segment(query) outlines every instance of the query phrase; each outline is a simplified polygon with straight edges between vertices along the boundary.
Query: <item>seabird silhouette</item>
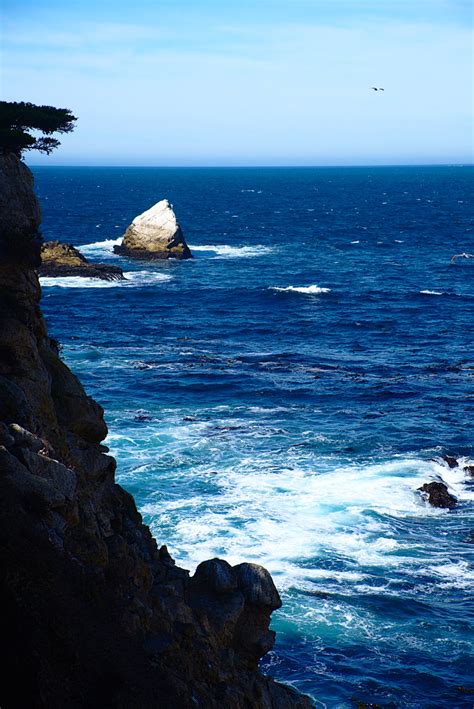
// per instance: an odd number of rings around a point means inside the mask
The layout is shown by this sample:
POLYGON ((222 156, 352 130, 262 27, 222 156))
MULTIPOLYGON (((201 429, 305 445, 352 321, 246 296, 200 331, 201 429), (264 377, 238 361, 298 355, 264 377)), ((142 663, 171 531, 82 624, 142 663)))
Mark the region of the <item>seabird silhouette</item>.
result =
POLYGON ((375 91, 384 91, 384 88, 382 87, 376 87, 372 86, 371 89, 375 91))
POLYGON ((451 259, 451 263, 455 263, 457 258, 465 258, 469 259, 470 258, 474 258, 474 254, 471 254, 465 252, 458 254, 454 255, 451 259))

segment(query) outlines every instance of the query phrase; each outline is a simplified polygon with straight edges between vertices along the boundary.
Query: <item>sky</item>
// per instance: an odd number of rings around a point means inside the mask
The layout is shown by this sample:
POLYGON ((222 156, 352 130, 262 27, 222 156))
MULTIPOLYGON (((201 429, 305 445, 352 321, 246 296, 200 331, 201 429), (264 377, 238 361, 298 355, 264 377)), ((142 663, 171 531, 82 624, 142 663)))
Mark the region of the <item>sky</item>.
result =
POLYGON ((27 158, 30 164, 73 165, 216 166, 235 165, 350 165, 471 163, 473 155, 473 108, 472 3, 465 0, 133 0, 1 0, 0 90, 3 99, 70 108, 78 118, 74 133, 60 137, 62 146, 49 157, 31 153, 27 158), (373 92, 371 86, 382 87, 386 90, 373 92))

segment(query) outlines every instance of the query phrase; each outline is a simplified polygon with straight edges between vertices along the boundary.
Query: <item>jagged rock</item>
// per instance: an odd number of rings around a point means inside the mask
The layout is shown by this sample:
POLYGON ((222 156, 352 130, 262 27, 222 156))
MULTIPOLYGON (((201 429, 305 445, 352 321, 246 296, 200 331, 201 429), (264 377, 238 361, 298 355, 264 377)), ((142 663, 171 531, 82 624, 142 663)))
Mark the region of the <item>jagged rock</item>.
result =
POLYGON ((275 610, 281 607, 282 603, 278 592, 268 571, 264 568, 256 564, 250 563, 243 563, 233 567, 237 577, 238 587, 242 590, 247 601, 258 606, 265 606, 275 610))
POLYGON ((86 258, 80 251, 70 244, 62 243, 58 241, 45 242, 41 247, 41 265, 39 269, 39 275, 53 277, 76 276, 97 278, 104 280, 125 280, 122 269, 116 266, 106 264, 94 263, 89 262, 86 258))
POLYGON ((15 445, 19 446, 21 448, 25 448, 33 451, 38 452, 45 447, 45 443, 39 437, 32 434, 24 428, 16 423, 12 423, 9 427, 9 432, 13 439, 15 445))
POLYGON ((457 499, 448 492, 448 488, 444 483, 432 481, 434 482, 426 483, 417 490, 427 494, 428 501, 433 507, 453 509, 457 504, 457 499))
POLYGON ((193 578, 175 564, 165 545, 159 549, 136 508, 133 497, 114 481, 115 461, 100 444, 107 434, 102 408, 84 392, 83 386, 60 359, 58 347, 48 336, 39 305, 41 291, 30 251, 35 249, 39 219, 29 171, 15 156, 0 159, 0 184, 7 185, 14 209, 0 201, 9 228, 0 231, 0 605, 0 646, 2 657, 1 707, 90 707, 188 709, 310 709, 311 700, 261 674, 258 661, 272 646, 275 635, 268 629, 272 610, 281 604, 269 573, 254 564, 229 565, 220 559, 202 563, 193 578))
POLYGON ((474 477, 474 465, 468 465, 463 467, 463 471, 469 475, 469 476, 474 477))
POLYGON ((458 461, 455 457, 447 455, 443 456, 443 458, 444 462, 446 462, 449 467, 450 468, 454 468, 459 466, 458 461))
POLYGON ((38 232, 41 219, 41 213, 39 204, 33 191, 33 178, 31 170, 13 154, 0 153, 0 260, 10 260, 27 265, 38 265, 41 239, 38 232))
POLYGON ((136 217, 127 229, 123 238, 122 244, 114 247, 115 253, 122 255, 145 259, 166 259, 170 258, 187 259, 192 257, 191 252, 185 241, 182 231, 177 221, 172 206, 168 200, 164 199, 154 205, 149 209, 136 217))
POLYGON ((197 568, 193 578, 194 583, 198 585, 202 585, 217 593, 224 593, 237 589, 237 577, 232 567, 224 560, 216 558, 200 563, 197 568))
POLYGON ((15 444, 15 440, 9 431, 8 427, 2 422, 0 422, 0 445, 9 448, 15 444))

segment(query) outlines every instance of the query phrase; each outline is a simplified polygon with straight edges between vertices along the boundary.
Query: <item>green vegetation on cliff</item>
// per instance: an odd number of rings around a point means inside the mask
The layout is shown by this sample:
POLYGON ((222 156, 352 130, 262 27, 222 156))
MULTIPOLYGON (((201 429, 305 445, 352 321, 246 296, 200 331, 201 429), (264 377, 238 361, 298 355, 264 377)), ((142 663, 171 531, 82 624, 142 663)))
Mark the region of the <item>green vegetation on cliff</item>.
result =
POLYGON ((74 123, 77 119, 69 109, 43 105, 38 106, 28 102, 14 102, 0 101, 0 148, 3 153, 15 153, 19 158, 25 150, 36 150, 49 154, 60 145, 60 141, 49 136, 55 133, 71 133, 74 129, 74 123), (39 133, 43 135, 35 135, 31 132, 39 133))

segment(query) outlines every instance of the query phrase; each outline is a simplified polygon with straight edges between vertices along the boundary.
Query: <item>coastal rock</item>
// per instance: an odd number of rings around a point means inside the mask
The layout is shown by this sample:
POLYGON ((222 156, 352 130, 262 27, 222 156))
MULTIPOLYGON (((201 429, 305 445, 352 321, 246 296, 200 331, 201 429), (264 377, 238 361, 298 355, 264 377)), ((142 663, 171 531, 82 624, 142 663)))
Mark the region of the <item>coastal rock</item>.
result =
POLYGON ((41 240, 38 229, 41 221, 41 213, 38 201, 33 191, 33 177, 31 171, 15 155, 0 153, 0 260, 12 260, 29 265, 37 265, 39 261, 39 252, 41 240))
POLYGON ((136 217, 127 229, 123 238, 122 244, 114 247, 114 252, 121 255, 145 259, 187 259, 192 257, 191 252, 185 241, 182 231, 178 223, 172 207, 168 200, 164 199, 155 204, 149 209, 136 217))
POLYGON ((50 241, 41 245, 41 265, 38 272, 40 276, 58 277, 71 276, 90 277, 105 280, 125 280, 122 269, 116 266, 105 264, 90 263, 80 251, 70 244, 62 243, 58 241, 50 241))
POLYGON ((447 464, 449 468, 453 468, 458 467, 459 464, 457 459, 452 456, 447 455, 443 456, 443 459, 447 464))
POLYGON ((103 411, 59 357, 57 343, 49 337, 39 305, 41 293, 33 253, 37 243, 38 213, 29 171, 14 155, 0 162, 0 184, 7 184, 14 209, 4 202, 0 223, 10 225, 0 233, 0 524, 0 637, 3 677, 0 689, 0 707, 91 707, 187 709, 310 709, 311 700, 261 674, 258 660, 273 646, 274 634, 269 628, 271 611, 281 604, 269 573, 252 563, 233 567, 218 558, 200 565, 192 578, 174 562, 165 545, 158 547, 137 509, 133 497, 115 482, 115 462, 101 443, 107 434, 103 411))
POLYGON ((237 582, 245 597, 248 602, 258 606, 263 606, 275 610, 281 607, 281 600, 270 574, 266 569, 256 564, 247 563, 243 563, 233 567, 237 577, 237 582))
POLYGON ((452 509, 456 507, 457 503, 457 499, 448 492, 448 488, 444 483, 432 481, 434 482, 426 483, 417 489, 426 494, 429 502, 433 507, 452 509))

